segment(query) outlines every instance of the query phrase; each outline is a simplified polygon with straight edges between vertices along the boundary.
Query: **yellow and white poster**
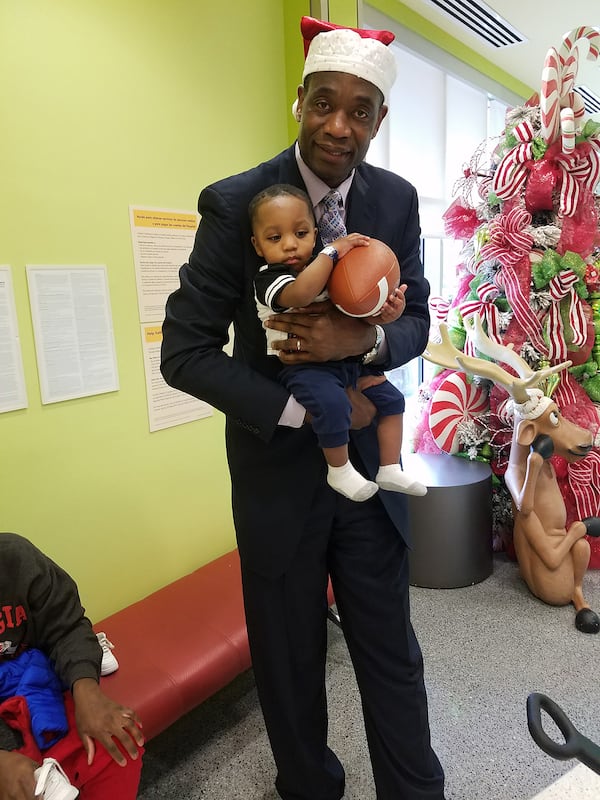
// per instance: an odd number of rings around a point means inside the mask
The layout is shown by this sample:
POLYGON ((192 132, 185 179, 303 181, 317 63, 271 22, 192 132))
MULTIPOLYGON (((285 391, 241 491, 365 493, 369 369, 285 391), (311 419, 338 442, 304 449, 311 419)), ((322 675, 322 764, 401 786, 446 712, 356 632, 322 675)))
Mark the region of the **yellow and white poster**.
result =
POLYGON ((130 221, 137 288, 140 323, 148 323, 163 319, 166 301, 170 293, 179 286, 179 269, 187 261, 192 249, 199 220, 199 216, 196 212, 149 208, 130 206, 130 221))
POLYGON ((213 415, 213 408, 208 404, 169 386, 164 380, 160 372, 160 352, 162 340, 162 329, 161 324, 142 324, 141 329, 147 391, 149 426, 151 432, 176 425, 193 421, 213 415))

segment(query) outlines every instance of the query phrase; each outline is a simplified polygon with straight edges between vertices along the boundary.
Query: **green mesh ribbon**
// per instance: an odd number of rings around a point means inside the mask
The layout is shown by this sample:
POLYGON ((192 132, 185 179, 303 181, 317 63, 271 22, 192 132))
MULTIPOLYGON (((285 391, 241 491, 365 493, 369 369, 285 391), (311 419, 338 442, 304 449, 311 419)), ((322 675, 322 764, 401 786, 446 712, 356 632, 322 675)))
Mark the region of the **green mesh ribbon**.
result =
POLYGON ((555 250, 548 248, 539 262, 532 264, 531 271, 534 284, 538 290, 548 285, 551 280, 561 271, 570 269, 580 278, 574 286, 575 290, 580 297, 584 299, 588 297, 588 292, 584 279, 586 268, 586 264, 580 255, 571 251, 567 251, 562 258, 555 250))
POLYGON ((600 402, 600 374, 598 374, 582 382, 581 385, 584 390, 590 398, 594 403, 600 402))
POLYGON ((598 371, 598 363, 594 360, 589 360, 583 364, 575 366, 569 368, 569 373, 579 382, 589 379, 591 377, 595 376, 598 371))

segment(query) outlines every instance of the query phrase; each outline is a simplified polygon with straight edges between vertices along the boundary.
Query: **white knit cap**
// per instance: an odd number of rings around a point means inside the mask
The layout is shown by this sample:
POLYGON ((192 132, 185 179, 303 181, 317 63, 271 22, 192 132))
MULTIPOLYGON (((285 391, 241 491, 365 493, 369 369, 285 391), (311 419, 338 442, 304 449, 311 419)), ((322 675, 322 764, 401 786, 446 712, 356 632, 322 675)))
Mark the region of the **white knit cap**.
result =
POLYGON ((542 415, 547 408, 555 402, 549 397, 544 395, 542 391, 538 389, 527 389, 529 399, 523 403, 519 403, 513 402, 512 406, 515 415, 522 419, 535 419, 542 415))
POLYGON ((302 77, 303 82, 307 75, 317 72, 332 71, 349 73, 374 84, 382 93, 386 102, 396 77, 396 62, 393 53, 387 46, 395 37, 392 32, 344 28, 309 17, 303 17, 301 27, 305 42, 309 41, 309 45, 302 77))

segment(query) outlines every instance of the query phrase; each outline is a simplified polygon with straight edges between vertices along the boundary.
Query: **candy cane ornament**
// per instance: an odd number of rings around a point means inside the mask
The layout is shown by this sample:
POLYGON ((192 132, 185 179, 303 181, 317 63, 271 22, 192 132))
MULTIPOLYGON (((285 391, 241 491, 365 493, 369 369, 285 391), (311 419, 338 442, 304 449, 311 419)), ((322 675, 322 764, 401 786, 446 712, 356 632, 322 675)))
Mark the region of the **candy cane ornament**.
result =
POLYGON ((573 50, 577 42, 585 38, 589 41, 589 50, 587 58, 591 60, 597 59, 600 53, 600 31, 589 26, 580 26, 564 36, 563 40, 558 52, 560 60, 564 64, 573 50))
POLYGON ((560 121, 562 152, 567 155, 571 154, 575 150, 576 127, 574 110, 571 108, 563 108, 560 113, 560 121))
POLYGON ((561 108, 571 108, 573 111, 575 131, 579 128, 585 114, 584 101, 574 87, 578 69, 579 55, 578 42, 586 39, 589 44, 587 60, 596 60, 600 53, 600 31, 588 26, 581 26, 566 34, 558 51, 553 47, 547 53, 542 74, 542 82, 540 95, 541 133, 542 137, 549 146, 558 139, 561 130, 560 123, 561 108))
POLYGON ((585 107, 584 102, 579 93, 575 91, 575 81, 578 71, 580 51, 577 43, 587 40, 589 45, 586 60, 595 61, 600 55, 600 31, 588 26, 580 26, 564 36, 563 41, 558 51, 558 55, 561 66, 561 93, 560 104, 562 108, 570 107, 574 110, 575 126, 576 131, 579 127, 585 115, 585 107))
POLYGON ((549 146, 558 138, 560 121, 560 102, 562 85, 561 76, 561 65, 558 53, 555 48, 551 48, 547 53, 542 75, 540 98, 541 131, 542 137, 549 146))

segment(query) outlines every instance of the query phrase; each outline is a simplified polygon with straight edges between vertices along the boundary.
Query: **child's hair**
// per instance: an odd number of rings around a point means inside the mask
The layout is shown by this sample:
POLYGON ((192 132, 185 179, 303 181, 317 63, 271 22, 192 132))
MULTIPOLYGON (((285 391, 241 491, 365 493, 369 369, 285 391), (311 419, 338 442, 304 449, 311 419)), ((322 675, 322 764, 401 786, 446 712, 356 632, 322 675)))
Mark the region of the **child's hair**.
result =
POLYGON ((262 190, 255 195, 250 202, 248 209, 251 225, 253 226, 258 209, 263 202, 277 197, 286 196, 292 196, 302 200, 306 203, 307 209, 311 218, 314 222, 314 213, 311 200, 307 193, 303 190, 289 184, 274 184, 262 190))

